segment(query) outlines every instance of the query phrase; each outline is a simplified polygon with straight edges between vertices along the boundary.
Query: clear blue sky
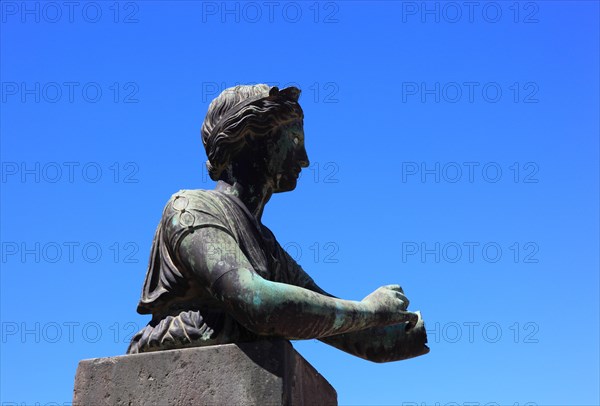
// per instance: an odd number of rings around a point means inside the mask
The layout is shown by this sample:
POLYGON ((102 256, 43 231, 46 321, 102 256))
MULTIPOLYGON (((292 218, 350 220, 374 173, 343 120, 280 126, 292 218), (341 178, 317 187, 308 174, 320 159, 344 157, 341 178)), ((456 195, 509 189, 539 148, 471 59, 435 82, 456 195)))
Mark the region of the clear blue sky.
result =
POLYGON ((2 1, 1 10, 1 300, 1 404, 69 404, 78 360, 123 354, 130 336, 149 320, 135 313, 153 235, 165 201, 178 189, 213 188, 205 173, 200 128, 210 100, 226 87, 242 83, 295 84, 302 89, 307 151, 311 161, 294 192, 272 197, 263 219, 279 240, 324 289, 344 298, 359 300, 382 284, 400 283, 417 311, 421 309, 429 331, 431 354, 399 363, 371 364, 313 340, 293 344, 338 390, 340 404, 440 405, 599 405, 599 2, 377 2, 203 2, 38 2, 2 1))

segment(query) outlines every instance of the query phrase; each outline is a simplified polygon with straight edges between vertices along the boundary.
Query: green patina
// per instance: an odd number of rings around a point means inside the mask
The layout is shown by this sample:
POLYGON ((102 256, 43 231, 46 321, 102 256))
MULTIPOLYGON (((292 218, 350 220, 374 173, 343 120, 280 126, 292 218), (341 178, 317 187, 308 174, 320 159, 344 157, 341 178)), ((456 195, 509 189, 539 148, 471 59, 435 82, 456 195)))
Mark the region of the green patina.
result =
POLYGON ((134 337, 128 353, 195 345, 209 345, 271 337, 294 339, 319 338, 324 342, 355 355, 376 362, 385 362, 415 357, 428 352, 425 328, 419 314, 407 310, 408 300, 398 285, 380 287, 361 301, 339 300, 321 289, 283 249, 261 223, 264 207, 274 193, 288 192, 295 189, 301 169, 310 166, 304 144, 303 113, 298 103, 299 90, 293 87, 281 90, 264 85, 229 88, 212 103, 202 128, 202 135, 208 158, 210 177, 219 181, 216 192, 200 191, 180 191, 167 206, 161 226, 154 241, 153 254, 138 311, 153 314, 154 321, 134 337), (147 337, 163 337, 159 343, 146 341, 147 337), (191 336, 200 338, 193 342, 191 336))

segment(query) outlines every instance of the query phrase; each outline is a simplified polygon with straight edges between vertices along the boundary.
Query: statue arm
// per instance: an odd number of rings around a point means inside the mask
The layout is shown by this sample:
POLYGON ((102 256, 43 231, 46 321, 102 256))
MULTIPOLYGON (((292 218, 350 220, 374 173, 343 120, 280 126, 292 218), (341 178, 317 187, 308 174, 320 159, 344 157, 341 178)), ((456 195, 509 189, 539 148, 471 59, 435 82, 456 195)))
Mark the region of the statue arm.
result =
MULTIPOLYGON (((378 326, 356 331, 319 338, 322 342, 348 353, 373 362, 387 362, 408 359, 428 353, 430 349, 426 346, 427 340, 425 327, 419 313, 417 312, 418 321, 414 327, 409 327, 409 322, 404 322, 386 326, 378 326)), ((319 287, 309 275, 287 254, 288 261, 293 269, 292 272, 297 275, 296 280, 300 282, 302 287, 326 296, 335 297, 319 287)))
MULTIPOLYGON (((370 361, 379 363, 403 360, 423 355, 429 352, 427 345, 427 335, 423 321, 419 312, 415 312, 418 319, 414 327, 408 321, 385 326, 378 326, 356 331, 318 338, 323 342, 347 353, 370 361)), ((331 297, 334 297, 326 292, 311 279, 306 288, 331 297)))
POLYGON ((184 263, 202 283, 208 284, 215 298, 221 301, 226 309, 243 325, 250 330, 260 335, 281 337, 289 339, 310 339, 362 330, 373 327, 390 325, 410 321, 413 325, 417 320, 417 315, 405 311, 408 302, 399 286, 393 285, 380 288, 360 302, 339 299, 328 296, 297 286, 274 282, 265 279, 256 273, 232 236, 221 230, 214 228, 201 228, 185 237, 179 247, 179 256, 184 263), (218 255, 211 254, 214 246, 219 248, 218 255))

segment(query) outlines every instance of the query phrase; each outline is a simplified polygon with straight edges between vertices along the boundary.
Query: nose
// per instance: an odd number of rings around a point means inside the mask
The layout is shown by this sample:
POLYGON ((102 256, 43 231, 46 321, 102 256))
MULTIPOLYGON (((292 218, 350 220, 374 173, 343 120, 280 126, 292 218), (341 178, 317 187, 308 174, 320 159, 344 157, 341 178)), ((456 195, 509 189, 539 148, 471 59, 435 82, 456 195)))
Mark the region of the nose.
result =
POLYGON ((299 152, 298 157, 298 163, 299 163, 301 167, 305 168, 309 166, 310 163, 307 154, 306 150, 303 146, 302 148, 299 152))

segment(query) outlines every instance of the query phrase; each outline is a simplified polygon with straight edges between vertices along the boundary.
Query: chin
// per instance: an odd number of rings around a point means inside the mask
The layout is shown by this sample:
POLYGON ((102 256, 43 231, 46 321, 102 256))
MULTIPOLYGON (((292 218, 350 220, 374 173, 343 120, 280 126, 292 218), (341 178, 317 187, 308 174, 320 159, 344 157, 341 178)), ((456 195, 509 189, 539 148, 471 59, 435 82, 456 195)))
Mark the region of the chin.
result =
POLYGON ((289 178, 285 179, 281 178, 273 192, 274 193, 278 193, 287 192, 291 191, 295 189, 297 185, 297 179, 295 178, 293 179, 289 178))

